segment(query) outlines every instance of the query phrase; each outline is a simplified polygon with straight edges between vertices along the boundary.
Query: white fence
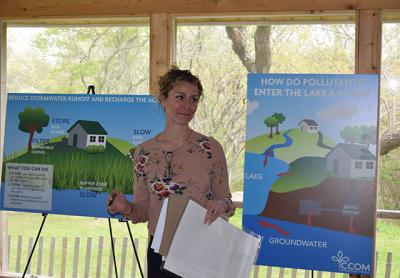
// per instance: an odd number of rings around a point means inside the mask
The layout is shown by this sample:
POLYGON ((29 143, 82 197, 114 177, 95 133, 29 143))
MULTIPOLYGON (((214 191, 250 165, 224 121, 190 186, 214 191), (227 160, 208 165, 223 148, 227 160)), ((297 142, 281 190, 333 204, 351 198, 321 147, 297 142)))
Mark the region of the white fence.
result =
MULTIPOLYGON (((100 237, 96 239, 89 237, 85 238, 77 237, 71 239, 66 237, 57 242, 55 236, 48 239, 40 237, 33 257, 31 263, 28 268, 26 277, 116 277, 114 267, 109 238, 100 237)), ((8 261, 6 265, 8 266, 8 271, 19 276, 24 272, 27 260, 34 242, 34 238, 25 239, 21 236, 13 238, 9 235, 8 240, 8 261)), ((117 261, 117 265, 118 277, 141 277, 131 244, 127 237, 114 239, 117 261)), ((261 267, 255 266, 251 276, 255 278, 262 277, 277 277, 281 278, 288 277, 294 278, 297 277, 308 278, 315 277, 319 278, 326 277, 348 277, 348 275, 340 273, 314 272, 295 269, 288 269, 273 267, 261 267)), ((395 277, 400 277, 400 262, 392 262, 393 255, 390 251, 386 254, 379 254, 377 251, 377 268, 376 277, 382 277, 386 278, 395 277)), ((138 250, 143 271, 146 272, 146 262, 145 255, 147 247, 147 242, 141 242, 137 239, 133 240, 138 250)))

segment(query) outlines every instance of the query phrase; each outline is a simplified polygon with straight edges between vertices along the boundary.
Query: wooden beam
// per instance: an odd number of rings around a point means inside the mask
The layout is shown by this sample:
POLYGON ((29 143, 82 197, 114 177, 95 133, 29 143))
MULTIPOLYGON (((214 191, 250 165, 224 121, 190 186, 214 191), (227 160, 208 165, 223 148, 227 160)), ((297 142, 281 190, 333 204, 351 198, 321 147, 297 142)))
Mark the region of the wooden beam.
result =
POLYGON ((166 73, 170 67, 171 61, 171 33, 172 19, 165 12, 160 14, 152 14, 150 18, 150 84, 150 94, 157 94, 158 90, 158 85, 157 83, 160 77, 166 73))
MULTIPOLYGON (((356 67, 355 72, 361 74, 376 74, 380 75, 381 61, 381 47, 382 25, 382 14, 381 10, 360 10, 356 12, 356 45, 355 49, 356 59, 356 67)), ((377 187, 375 187, 375 191, 373 193, 373 210, 377 211, 377 187)), ((373 225, 374 229, 373 233, 373 237, 376 238, 376 217, 370 221, 373 221, 373 225)), ((375 261, 375 245, 372 252, 372 261, 375 261)), ((348 277, 355 278, 359 276, 351 273, 348 277)), ((373 275, 376 272, 375 265, 373 265, 372 270, 373 275)), ((376 183, 379 184, 379 177, 376 171, 377 177, 376 183)), ((377 119, 379 123, 379 102, 378 105, 378 114, 377 119)), ((379 137, 379 124, 378 125, 377 139, 379 137)), ((377 169, 379 169, 379 160, 377 163, 377 169)), ((379 90, 378 92, 378 100, 379 98, 379 90)), ((378 154, 379 152, 379 146, 378 148, 378 154)))
MULTIPOLYGON (((3 154, 3 133, 5 129, 5 113, 7 96, 6 93, 6 60, 7 54, 6 50, 7 40, 7 23, 0 21, 0 112, 1 110, 0 119, 0 153, 3 154)), ((7 214, 6 212, 0 211, 0 272, 8 271, 8 235, 7 214)), ((3 160, 2 155, 0 155, 0 163, 2 166, 3 160)), ((0 176, 2 171, 0 168, 0 176)))
POLYGON ((380 74, 381 52, 381 32, 382 34, 381 14, 382 14, 380 10, 363 10, 361 11, 357 11, 356 16, 356 73, 360 73, 369 74, 375 73, 380 74))
POLYGON ((289 11, 309 11, 358 10, 391 9, 400 9, 400 1, 396 0, 321 0, 317 1, 313 0, 305 0, 301 1, 293 0, 249 0, 245 1, 239 0, 165 0, 161 1, 157 0, 122 0, 98 0, 94 1, 82 0, 12 0, 0 0, 0 18, 5 19, 18 19, 40 17, 81 17, 110 16, 141 16, 156 13, 230 13, 252 12, 259 13, 289 11))

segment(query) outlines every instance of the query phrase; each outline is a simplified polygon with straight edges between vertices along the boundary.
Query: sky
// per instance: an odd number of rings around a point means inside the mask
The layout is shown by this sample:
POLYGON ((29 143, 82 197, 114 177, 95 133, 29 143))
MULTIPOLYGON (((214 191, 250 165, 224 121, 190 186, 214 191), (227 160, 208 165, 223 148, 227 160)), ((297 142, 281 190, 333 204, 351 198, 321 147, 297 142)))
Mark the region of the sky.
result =
POLYGON ((165 121, 164 112, 158 103, 148 101, 153 98, 149 96, 121 95, 90 95, 36 94, 8 94, 8 101, 6 115, 6 127, 4 143, 4 150, 6 154, 20 150, 28 145, 29 134, 21 131, 17 128, 19 124, 18 113, 23 112, 26 107, 37 108, 42 107, 50 119, 48 126, 43 128, 42 133, 35 133, 34 139, 50 139, 65 134, 70 127, 78 120, 98 121, 108 133, 108 136, 124 140, 130 143, 134 143, 137 139, 134 138, 134 130, 150 130, 150 134, 142 139, 147 139, 154 136, 163 130, 165 121), (71 97, 76 99, 68 101, 47 101, 29 100, 37 96, 46 96, 71 97), (62 124, 53 124, 54 119, 68 119, 62 124), (131 100, 135 100, 135 102, 116 102, 122 97, 131 100), (136 102, 137 99, 145 100, 146 102, 136 102), (14 97, 18 96, 19 100, 10 100, 14 97), (20 100, 21 96, 29 99, 27 100, 20 100), (106 98, 113 101, 106 103, 106 98), (101 102, 99 98, 104 98, 101 102))
POLYGON ((283 113, 287 120, 278 128, 281 130, 295 128, 302 119, 312 119, 319 125, 319 129, 337 143, 342 142, 340 138, 340 131, 346 126, 377 125, 378 85, 378 77, 374 75, 312 75, 302 74, 298 75, 288 74, 250 74, 248 85, 247 135, 246 140, 269 132, 263 120, 274 113, 283 113), (286 91, 293 94, 286 96, 286 91), (262 80, 268 84, 262 85, 262 80))
POLYGON ((17 52, 23 51, 30 47, 31 47, 31 41, 34 37, 34 36, 40 32, 41 32, 46 29, 45 28, 33 27, 26 28, 16 27, 11 27, 7 28, 7 34, 12 44, 12 48, 17 52))

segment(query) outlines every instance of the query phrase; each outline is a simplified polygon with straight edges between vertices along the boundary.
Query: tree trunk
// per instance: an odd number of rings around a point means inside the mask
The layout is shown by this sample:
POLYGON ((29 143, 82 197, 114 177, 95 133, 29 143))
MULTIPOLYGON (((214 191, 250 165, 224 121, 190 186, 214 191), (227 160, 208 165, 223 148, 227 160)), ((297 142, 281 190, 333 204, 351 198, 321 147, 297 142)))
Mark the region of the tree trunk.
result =
POLYGON ((226 26, 226 31, 229 38, 232 42, 232 47, 234 51, 241 61, 249 73, 250 72, 265 73, 269 72, 271 64, 271 57, 270 38, 271 26, 257 26, 254 36, 255 56, 252 53, 248 45, 248 37, 247 28, 244 26, 226 26))
POLYGON ((400 130, 397 130, 393 132, 387 132, 382 134, 380 140, 380 155, 384 155, 397 148, 400 147, 400 130))
POLYGON ((33 134, 34 136, 35 130, 32 131, 31 129, 29 132, 28 150, 28 152, 31 152, 32 148, 33 134))
POLYGON ((232 42, 232 47, 234 51, 241 61, 244 66, 248 72, 255 72, 255 59, 251 53, 249 48, 247 44, 247 31, 246 27, 242 26, 226 26, 226 31, 229 38, 232 42))
POLYGON ((255 68, 257 73, 265 73, 269 72, 271 65, 271 53, 270 40, 271 26, 257 26, 257 28, 254 36, 255 50, 255 68))

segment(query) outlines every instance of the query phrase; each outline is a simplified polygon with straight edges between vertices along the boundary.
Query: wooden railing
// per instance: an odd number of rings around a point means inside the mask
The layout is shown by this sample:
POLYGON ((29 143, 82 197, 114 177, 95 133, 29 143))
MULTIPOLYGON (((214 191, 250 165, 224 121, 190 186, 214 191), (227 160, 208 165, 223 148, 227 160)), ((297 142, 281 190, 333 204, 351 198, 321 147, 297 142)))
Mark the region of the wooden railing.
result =
MULTIPOLYGON (((115 277, 113 259, 110 246, 110 239, 102 236, 97 238, 89 237, 84 238, 80 237, 70 238, 66 237, 58 238, 53 237, 49 238, 40 237, 32 261, 28 268, 26 277, 74 277, 115 277)), ((8 255, 3 263, 3 268, 13 277, 20 277, 24 271, 28 257, 34 241, 34 237, 24 238, 20 235, 15 237, 8 236, 8 255)), ((348 277, 347 274, 332 273, 295 269, 260 266, 254 266, 251 277, 256 278, 261 277, 274 278, 295 277, 308 278, 315 277, 319 278, 326 277, 332 278, 337 277, 348 277)), ((118 277, 140 277, 139 269, 128 237, 114 239, 117 261, 118 277)), ((375 277, 383 278, 400 277, 400 259, 394 259, 393 252, 382 253, 376 252, 376 267, 375 277)), ((136 237, 134 241, 139 253, 142 268, 146 275, 146 255, 147 243, 145 238, 140 241, 136 237)), ((378 218, 393 219, 400 219, 400 211, 377 210, 378 218)), ((242 207, 242 193, 234 193, 233 199, 237 207, 242 207)))
MULTIPOLYGON (((54 237, 48 239, 40 238, 35 251, 35 255, 28 269, 26 277, 94 277, 98 278, 111 277, 115 277, 112 255, 110 251, 110 240, 100 236, 97 240, 91 237, 85 238, 76 237, 72 239, 65 237, 58 243, 54 237), (55 258, 61 258, 61 260, 55 260, 55 258)), ((14 274, 16 277, 20 277, 25 268, 27 256, 33 245, 34 238, 24 239, 20 236, 13 238, 9 235, 8 240, 8 260, 9 272, 14 274)), ((318 277, 318 278, 327 277, 331 278, 338 277, 348 277, 348 274, 323 272, 315 271, 313 274, 310 270, 289 269, 273 267, 255 266, 251 277, 255 278, 262 277, 272 278, 297 277, 305 278, 318 277)), ((115 239, 115 248, 117 255, 117 262, 118 277, 140 277, 140 273, 133 252, 131 244, 127 237, 115 239)), ((382 277, 387 278, 400 276, 400 261, 394 262, 392 253, 383 254, 377 253, 376 277, 382 277)), ((134 239, 135 243, 140 253, 140 260, 145 273, 146 265, 145 251, 147 246, 147 242, 134 239)))

